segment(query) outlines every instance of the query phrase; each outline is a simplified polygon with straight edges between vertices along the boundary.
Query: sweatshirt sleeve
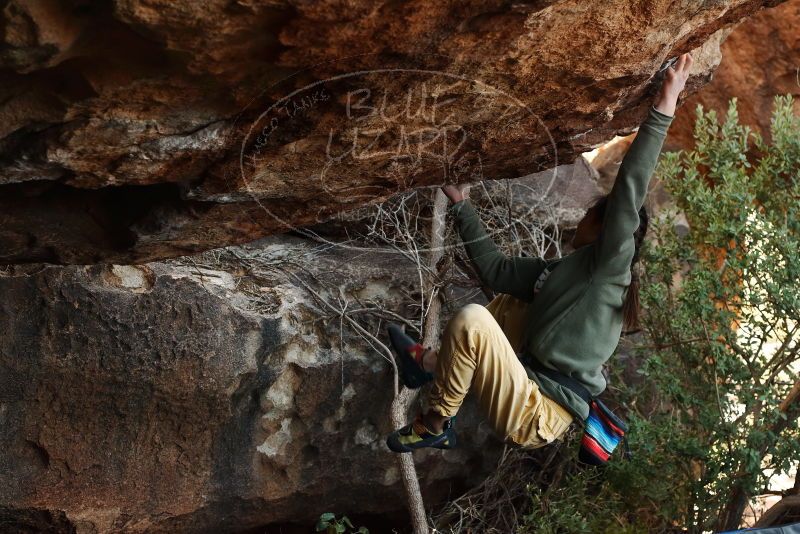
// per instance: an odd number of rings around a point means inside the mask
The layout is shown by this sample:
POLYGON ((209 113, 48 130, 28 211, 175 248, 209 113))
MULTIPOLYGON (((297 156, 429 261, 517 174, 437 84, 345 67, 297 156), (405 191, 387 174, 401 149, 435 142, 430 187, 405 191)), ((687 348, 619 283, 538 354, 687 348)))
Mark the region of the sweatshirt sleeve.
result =
POLYGON ((547 265, 547 261, 541 258, 525 257, 508 257, 498 250, 494 242, 486 233, 480 218, 467 198, 452 205, 449 210, 455 217, 457 227, 468 255, 484 284, 496 292, 509 294, 521 300, 528 302, 532 300, 534 285, 538 277, 547 265))
POLYGON ((622 162, 607 202, 602 229, 595 245, 594 266, 594 274, 602 276, 618 276, 629 272, 635 249, 634 234, 639 224, 638 211, 643 205, 651 177, 654 171, 669 127, 674 117, 660 112, 651 106, 647 118, 641 125, 622 162))

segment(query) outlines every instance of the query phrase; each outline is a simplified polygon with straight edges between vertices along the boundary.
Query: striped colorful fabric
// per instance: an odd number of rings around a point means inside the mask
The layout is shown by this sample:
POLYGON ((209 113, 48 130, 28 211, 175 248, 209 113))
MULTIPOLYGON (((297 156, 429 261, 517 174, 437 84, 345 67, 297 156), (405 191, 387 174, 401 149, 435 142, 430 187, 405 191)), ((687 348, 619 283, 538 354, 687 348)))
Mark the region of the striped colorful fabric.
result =
POLYGON ((624 432, 620 433, 611 425, 605 425, 605 420, 601 421, 601 418, 596 411, 590 411, 590 415, 586 423, 587 426, 586 431, 598 444, 604 448, 606 452, 611 453, 619 443, 624 432))
POLYGON ((593 465, 603 465, 608 462, 614 450, 625 437, 628 426, 617 417, 601 402, 597 399, 592 399, 589 416, 585 423, 585 429, 579 453, 579 458, 582 462, 593 465))
POLYGON ((581 453, 587 452, 590 459, 590 461, 583 460, 587 463, 590 463, 594 465, 598 465, 607 462, 611 455, 603 449, 592 436, 588 434, 584 434, 582 439, 581 448, 581 453))

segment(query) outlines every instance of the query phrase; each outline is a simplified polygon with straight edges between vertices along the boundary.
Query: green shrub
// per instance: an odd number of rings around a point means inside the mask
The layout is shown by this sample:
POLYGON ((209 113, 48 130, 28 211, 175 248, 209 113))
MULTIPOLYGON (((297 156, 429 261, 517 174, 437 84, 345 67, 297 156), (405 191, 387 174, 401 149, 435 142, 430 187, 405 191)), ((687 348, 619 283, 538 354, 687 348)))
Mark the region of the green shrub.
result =
POLYGON ((646 391, 635 391, 640 404, 634 437, 652 462, 649 480, 637 486, 642 495, 663 499, 658 505, 669 512, 668 518, 694 532, 737 528, 749 497, 766 490, 770 477, 789 470, 800 449, 797 421, 800 405, 796 400, 783 410, 779 408, 797 382, 800 316, 800 120, 794 114, 792 96, 775 98, 770 143, 738 122, 736 99, 731 100, 725 122, 719 125, 714 110, 707 113, 698 105, 694 150, 663 155, 657 174, 688 220, 689 232, 682 237, 675 229, 676 212, 668 213, 653 229, 658 242, 648 245, 644 254, 647 275, 642 294, 649 342, 657 347, 643 351, 641 373, 647 377, 646 391))
POLYGON ((347 516, 342 516, 342 519, 337 519, 334 513, 327 512, 322 514, 318 520, 316 527, 317 532, 325 531, 328 534, 343 534, 347 533, 360 534, 369 534, 369 530, 362 526, 356 530, 352 523, 347 516))

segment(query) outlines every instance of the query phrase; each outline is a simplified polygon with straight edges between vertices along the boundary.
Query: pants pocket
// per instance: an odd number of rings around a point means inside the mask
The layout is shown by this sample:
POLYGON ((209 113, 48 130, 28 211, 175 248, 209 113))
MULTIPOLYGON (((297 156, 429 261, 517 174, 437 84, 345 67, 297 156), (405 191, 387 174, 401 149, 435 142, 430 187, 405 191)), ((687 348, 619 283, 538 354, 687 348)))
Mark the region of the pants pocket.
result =
POLYGON ((548 397, 543 396, 537 410, 529 421, 509 437, 512 444, 528 448, 538 448, 549 444, 563 436, 566 432, 573 420, 571 414, 548 397))
POLYGON ((546 405, 542 410, 537 422, 537 433, 540 439, 546 443, 550 443, 561 437, 565 433, 572 421, 572 417, 565 417, 561 411, 561 407, 557 406, 555 402, 548 400, 542 403, 546 405))

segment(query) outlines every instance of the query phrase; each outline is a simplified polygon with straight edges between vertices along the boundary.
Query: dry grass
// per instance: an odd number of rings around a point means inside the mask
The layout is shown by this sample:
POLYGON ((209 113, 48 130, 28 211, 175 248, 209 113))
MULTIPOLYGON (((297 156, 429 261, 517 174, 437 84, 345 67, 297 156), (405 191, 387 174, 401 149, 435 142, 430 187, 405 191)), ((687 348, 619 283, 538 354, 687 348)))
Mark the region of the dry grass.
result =
POLYGON ((561 440, 540 449, 505 448, 495 470, 480 484, 454 500, 432 515, 431 520, 437 532, 452 534, 506 534, 518 531, 523 516, 530 507, 530 487, 557 487, 572 462, 569 448, 576 430, 572 426, 561 440))

